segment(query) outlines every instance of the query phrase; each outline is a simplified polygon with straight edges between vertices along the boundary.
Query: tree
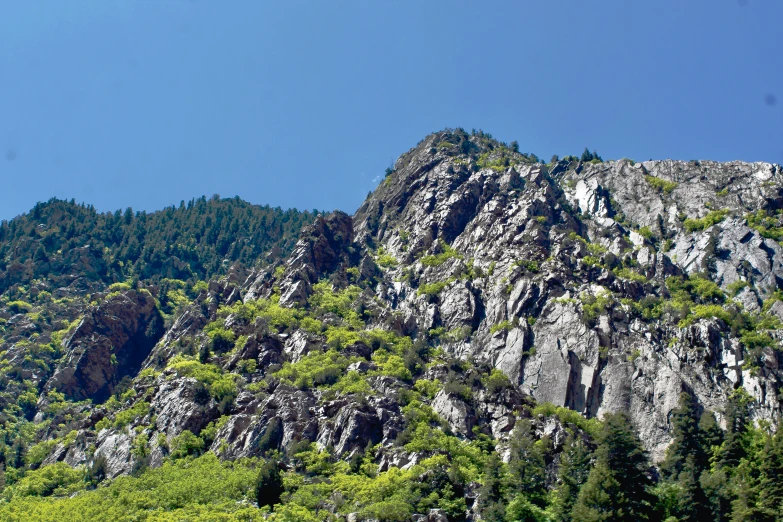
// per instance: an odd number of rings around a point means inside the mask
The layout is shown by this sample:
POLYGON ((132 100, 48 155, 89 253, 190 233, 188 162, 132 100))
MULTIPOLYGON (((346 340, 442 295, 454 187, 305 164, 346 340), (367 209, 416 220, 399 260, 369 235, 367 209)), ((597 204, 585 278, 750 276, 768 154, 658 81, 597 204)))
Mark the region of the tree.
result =
POLYGON ((502 464, 498 455, 493 451, 490 455, 485 463, 481 486, 478 493, 480 503, 479 508, 482 520, 488 522, 505 522, 505 512, 503 488, 503 473, 502 464))
POLYGON ((255 489, 257 503, 259 507, 269 506, 271 508, 276 504, 280 503, 281 496, 284 491, 282 478, 280 472, 280 465, 278 462, 269 460, 264 462, 260 467, 255 489))
POLYGON ((509 469, 511 485, 515 492, 522 495, 535 504, 542 505, 546 491, 545 484, 545 461, 541 441, 537 442, 534 438, 531 422, 527 418, 518 422, 509 439, 510 452, 509 469))
POLYGON ((592 154, 586 146, 580 158, 581 162, 588 162, 592 160, 593 159, 593 155, 592 154))
POLYGON ((629 521, 648 520, 652 509, 652 497, 649 491, 651 481, 647 473, 648 462, 646 454, 625 413, 616 413, 605 416, 596 453, 596 463, 578 496, 572 514, 573 519, 581 522, 614 521, 629 521))
POLYGON ((719 465, 724 468, 731 469, 735 469, 739 464, 741 459, 747 455, 746 449, 743 439, 747 430, 749 415, 749 402, 752 400, 744 390, 740 388, 731 395, 726 405, 725 415, 726 417, 726 431, 724 440, 719 451, 719 465))
POLYGON ((566 522, 571 520, 571 513, 580 489, 587 480, 590 470, 591 452, 584 440, 580 437, 569 434, 564 444, 564 448, 560 455, 560 460, 558 474, 558 487, 553 493, 553 503, 552 510, 555 516, 555 520, 566 522))
MULTIPOLYGON (((737 493, 741 491, 742 482, 750 477, 747 467, 743 468, 740 476, 735 482, 734 477, 741 463, 748 456, 745 439, 747 434, 749 413, 748 409, 751 399, 741 387, 730 396, 725 409, 726 424, 727 428, 721 444, 715 450, 712 459, 712 466, 710 470, 704 472, 700 478, 701 486, 707 498, 712 514, 712 519, 718 522, 728 520, 732 511, 732 503, 735 499, 737 493)), ((744 511, 738 503, 738 511, 744 511)), ((750 494, 750 489, 745 491, 750 494)))
POLYGON ((690 456, 694 457, 693 470, 697 474, 702 471, 701 465, 706 464, 706 453, 702 447, 695 401, 690 394, 680 393, 679 407, 672 411, 670 423, 673 440, 667 449, 665 459, 661 465, 661 470, 666 478, 671 480, 676 479, 683 470, 686 459, 690 456))
POLYGON ((760 456, 760 475, 758 483, 758 520, 765 522, 778 522, 783 520, 783 423, 779 423, 774 436, 768 436, 760 456))

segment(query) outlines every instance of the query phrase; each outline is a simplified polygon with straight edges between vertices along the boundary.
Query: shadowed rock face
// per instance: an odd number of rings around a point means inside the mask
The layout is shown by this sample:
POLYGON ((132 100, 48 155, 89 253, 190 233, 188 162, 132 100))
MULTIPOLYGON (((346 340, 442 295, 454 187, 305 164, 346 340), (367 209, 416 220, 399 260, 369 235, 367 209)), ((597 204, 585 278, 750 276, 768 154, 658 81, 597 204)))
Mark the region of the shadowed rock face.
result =
POLYGON ((109 298, 99 306, 89 309, 72 333, 63 342, 66 355, 47 384, 47 389, 54 389, 64 393, 67 398, 74 400, 90 399, 97 403, 106 400, 123 377, 136 375, 143 362, 164 332, 163 319, 155 304, 155 299, 146 291, 127 291, 109 298))

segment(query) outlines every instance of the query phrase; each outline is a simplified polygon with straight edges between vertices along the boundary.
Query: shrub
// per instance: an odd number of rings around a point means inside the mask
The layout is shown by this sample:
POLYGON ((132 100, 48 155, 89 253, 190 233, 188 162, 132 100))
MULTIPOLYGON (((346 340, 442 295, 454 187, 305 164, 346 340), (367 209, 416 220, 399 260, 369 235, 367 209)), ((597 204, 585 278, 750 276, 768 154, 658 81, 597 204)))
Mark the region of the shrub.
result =
POLYGON ((582 304, 583 319, 587 325, 594 325, 598 317, 610 309, 614 301, 611 296, 604 293, 593 296, 589 294, 582 294, 580 297, 582 304))
POLYGON ((437 282, 421 285, 417 291, 417 295, 424 295, 429 297, 433 297, 439 295, 449 284, 455 280, 453 278, 446 281, 437 282))
POLYGON ((464 326, 462 327, 458 327, 445 332, 440 335, 440 339, 444 342, 448 343, 452 343, 464 341, 468 339, 472 335, 473 331, 472 327, 468 326, 464 326))
POLYGON ((638 233, 644 238, 648 240, 652 239, 654 235, 652 231, 649 226, 644 226, 639 229, 638 233))
POLYGON ((16 498, 32 496, 37 497, 45 497, 51 495, 62 496, 82 488, 85 477, 85 468, 73 468, 64 462, 58 462, 52 465, 45 466, 33 471, 29 471, 15 484, 4 491, 4 497, 8 500, 16 498))
POLYGON ((668 181, 654 176, 646 175, 645 180, 650 186, 660 192, 668 194, 672 192, 678 185, 678 182, 668 181))
MULTIPOLYGON (((166 460, 160 468, 146 470, 137 477, 120 477, 104 487, 63 498, 15 497, 10 502, 0 504, 0 520, 46 520, 50 521, 101 520, 255 520, 260 512, 254 507, 249 507, 246 502, 254 498, 254 489, 258 472, 256 459, 239 459, 229 462, 222 462, 213 454, 209 452, 196 459, 166 460)), ((77 477, 71 474, 65 481, 74 484, 65 488, 64 495, 87 483, 77 481, 77 477)), ((51 473, 41 468, 41 473, 51 473)), ((55 466, 68 466, 63 463, 55 466)))
POLYGON ((112 292, 116 292, 127 291, 132 289, 131 284, 126 282, 116 282, 118 283, 114 283, 109 286, 109 291, 112 292))
POLYGON ((454 258, 462 259, 462 256, 457 253, 453 248, 441 240, 439 243, 441 251, 439 254, 423 256, 420 260, 423 265, 435 267, 443 264, 448 260, 454 258))
POLYGON ((214 353, 219 354, 225 353, 229 351, 233 348, 236 337, 233 332, 224 328, 213 328, 207 332, 209 340, 209 347, 214 353))
POLYGON ((307 389, 322 385, 336 383, 352 361, 335 350, 331 349, 326 352, 312 352, 295 363, 285 363, 281 369, 273 374, 277 378, 288 382, 301 389, 307 389))
POLYGON ((349 371, 331 387, 336 391, 343 394, 350 394, 354 393, 365 394, 370 393, 371 388, 365 377, 358 372, 354 371, 349 371))
POLYGON ((506 320, 491 326, 490 329, 490 334, 494 334, 500 331, 507 331, 511 329, 512 325, 510 321, 506 320))
POLYGON ((736 296, 746 287, 750 284, 746 281, 738 279, 732 283, 727 286, 727 290, 731 296, 736 296))
POLYGON ((178 375, 192 377, 208 387, 210 395, 218 401, 228 400, 232 400, 237 394, 236 376, 229 374, 224 374, 222 369, 212 364, 205 364, 183 355, 178 355, 169 363, 168 367, 176 371, 178 375))
POLYGON ((523 260, 518 260, 514 262, 514 266, 522 267, 532 273, 538 273, 540 269, 538 262, 533 260, 529 260, 521 259, 523 260))
POLYGON ((557 406, 551 403, 540 403, 533 409, 532 413, 534 416, 543 415, 546 417, 555 416, 563 423, 569 423, 574 425, 596 438, 601 429, 601 423, 598 419, 592 418, 586 418, 576 411, 563 407, 557 406))
POLYGON ((490 373, 486 378, 484 384, 487 390, 491 394, 495 394, 511 386, 511 383, 507 376, 500 369, 492 369, 490 373))
POLYGON ((414 384, 413 388, 422 395, 430 399, 434 398, 437 393, 441 390, 442 386, 441 382, 438 380, 418 379, 414 384))
POLYGON ((352 285, 341 290, 333 290, 332 285, 326 281, 321 281, 313 286, 313 293, 309 300, 309 304, 316 316, 318 316, 328 313, 334 313, 343 319, 347 325, 355 329, 363 328, 364 322, 355 308, 362 290, 359 286, 352 285))
POLYGON ((727 216, 729 212, 727 208, 718 210, 712 211, 702 218, 696 219, 689 218, 684 221, 684 228, 689 232, 701 231, 723 221, 727 216))
POLYGON ((115 428, 119 429, 132 423, 148 414, 150 407, 150 403, 141 401, 127 409, 119 412, 115 415, 115 419, 113 424, 115 428))
POLYGON ((17 300, 18 301, 12 301, 8 303, 8 309, 13 313, 19 313, 26 314, 32 311, 33 307, 32 305, 26 302, 17 300))
POLYGON ((749 227, 754 229, 757 231, 764 237, 779 241, 783 240, 783 228, 779 216, 770 216, 763 208, 753 213, 751 213, 746 216, 746 222, 749 227))
POLYGON ((181 458, 191 455, 197 455, 201 453, 205 445, 204 440, 197 436, 188 430, 185 430, 172 439, 169 445, 171 452, 170 456, 174 459, 181 458))
POLYGON ((59 442, 57 439, 53 439, 40 442, 30 447, 25 457, 26 464, 31 467, 36 466, 42 462, 52 452, 59 442))
POLYGON ((613 270, 613 271, 616 276, 624 279, 641 283, 647 283, 647 278, 643 275, 628 268, 617 268, 613 270))

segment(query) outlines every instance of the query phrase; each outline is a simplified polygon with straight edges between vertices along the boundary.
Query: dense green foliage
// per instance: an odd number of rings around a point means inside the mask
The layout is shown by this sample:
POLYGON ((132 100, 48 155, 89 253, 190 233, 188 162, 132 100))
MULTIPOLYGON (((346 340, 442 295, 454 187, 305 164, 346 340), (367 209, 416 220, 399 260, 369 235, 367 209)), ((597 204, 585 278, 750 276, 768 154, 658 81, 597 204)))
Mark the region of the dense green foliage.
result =
POLYGON ((314 213, 252 205, 237 198, 221 199, 216 196, 209 199, 204 197, 151 213, 133 211, 98 213, 93 207, 55 199, 37 205, 27 214, 0 224, 0 292, 15 283, 25 284, 35 278, 52 277, 69 272, 73 262, 85 255, 92 260, 82 275, 105 282, 117 282, 132 278, 155 281, 164 278, 203 280, 222 273, 231 264, 237 262, 251 267, 269 251, 277 247, 283 253, 289 251, 298 237, 302 227, 312 221, 314 213), (84 249, 78 256, 74 254, 74 249, 84 249))

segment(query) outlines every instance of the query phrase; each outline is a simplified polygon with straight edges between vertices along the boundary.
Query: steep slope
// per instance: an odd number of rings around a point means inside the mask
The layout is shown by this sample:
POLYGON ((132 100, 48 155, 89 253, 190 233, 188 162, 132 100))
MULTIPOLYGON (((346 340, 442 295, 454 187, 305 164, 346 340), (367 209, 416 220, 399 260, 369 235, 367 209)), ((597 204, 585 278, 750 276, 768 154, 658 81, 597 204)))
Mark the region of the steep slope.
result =
MULTIPOLYGON (((183 283, 183 290, 142 278, 93 293, 91 307, 68 317, 63 297, 49 299, 46 311, 68 320, 42 330, 33 309, 6 315, 4 399, 18 399, 22 411, 4 424, 3 463, 19 471, 64 462, 110 478, 211 451, 222 459, 263 458, 282 461, 289 495, 273 520, 324 520, 352 514, 354 520, 405 520, 433 508, 428 520, 477 520, 489 511, 495 452, 503 456, 516 487, 529 487, 519 463, 535 461, 538 485, 509 504, 509 509, 556 510, 545 491, 562 492, 566 459, 581 447, 584 472, 600 431, 617 425, 616 411, 626 414, 655 463, 663 460, 674 434, 684 391, 702 420, 714 413, 730 441, 746 408, 750 425, 773 426, 781 420, 783 277, 783 168, 769 164, 660 161, 580 161, 573 157, 545 164, 484 134, 458 130, 433 133, 399 159, 353 217, 340 212, 319 216, 306 225, 287 256, 253 268, 250 256, 207 283, 183 283), (22 438, 29 447, 26 458, 13 445, 22 438)), ((7 274, 25 274, 34 289, 37 263, 19 261, 1 266, 7 274)), ((7 292, 6 308, 18 307, 19 284, 7 292)), ((21 246, 29 231, 14 234, 21 246)))

